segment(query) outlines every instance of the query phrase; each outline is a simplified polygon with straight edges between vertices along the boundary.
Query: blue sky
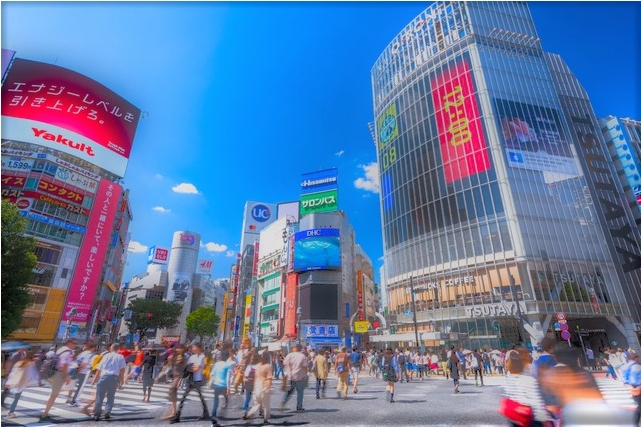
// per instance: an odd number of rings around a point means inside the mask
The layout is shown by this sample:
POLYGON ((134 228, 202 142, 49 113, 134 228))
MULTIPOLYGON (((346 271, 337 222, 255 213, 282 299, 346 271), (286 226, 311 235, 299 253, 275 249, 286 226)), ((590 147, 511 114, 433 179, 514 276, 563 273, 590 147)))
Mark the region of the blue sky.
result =
MULTIPOLYGON (((400 30, 431 3, 427 2, 65 2, 1 2, 1 47, 17 51, 17 57, 59 65, 83 74, 114 90, 146 113, 138 128, 124 183, 129 190, 134 218, 130 228, 132 239, 123 281, 146 270, 147 248, 154 245, 170 247, 174 230, 191 230, 202 234, 201 257, 214 260, 214 277, 228 277, 240 243, 245 201, 281 202, 299 199, 300 174, 332 167, 339 169, 339 207, 347 213, 359 241, 378 270, 383 255, 374 146, 366 123, 373 121, 370 69, 378 56, 400 30)), ((545 50, 561 54, 590 94, 597 116, 612 114, 639 120, 639 51, 641 4, 634 2, 534 2, 529 4, 545 50)))

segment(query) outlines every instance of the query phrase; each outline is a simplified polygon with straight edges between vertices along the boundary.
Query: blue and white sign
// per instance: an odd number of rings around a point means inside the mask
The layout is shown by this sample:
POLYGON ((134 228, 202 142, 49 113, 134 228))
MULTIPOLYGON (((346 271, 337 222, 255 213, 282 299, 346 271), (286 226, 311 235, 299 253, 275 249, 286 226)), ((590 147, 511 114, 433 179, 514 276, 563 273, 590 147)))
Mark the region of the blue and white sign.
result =
POLYGON ((625 129, 617 117, 609 117, 606 121, 607 129, 619 159, 622 168, 635 197, 638 209, 641 210, 641 166, 638 158, 625 129))
POLYGON ((252 207, 251 211, 251 215, 253 219, 259 222, 264 222, 269 220, 271 216, 271 212, 270 208, 263 204, 257 204, 252 207))
POLYGON ((321 337, 338 337, 338 325, 334 324, 309 324, 302 327, 307 329, 303 331, 305 336, 308 338, 321 337))
POLYGON ((302 174, 301 189, 301 195, 339 189, 338 188, 338 173, 337 168, 328 169, 304 174, 302 174))
POLYGON ((57 227, 70 231, 77 232, 83 234, 86 232, 86 227, 79 226, 74 224, 65 222, 60 220, 35 213, 24 211, 20 211, 21 216, 25 217, 29 219, 47 224, 51 224, 57 227))

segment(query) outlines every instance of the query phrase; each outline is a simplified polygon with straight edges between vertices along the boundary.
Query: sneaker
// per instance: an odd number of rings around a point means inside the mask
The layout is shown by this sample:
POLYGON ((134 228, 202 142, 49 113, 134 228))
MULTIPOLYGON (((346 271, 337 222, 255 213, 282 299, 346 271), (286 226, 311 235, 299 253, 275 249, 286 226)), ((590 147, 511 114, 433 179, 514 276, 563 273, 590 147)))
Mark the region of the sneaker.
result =
POLYGON ((303 408, 298 408, 297 407, 296 412, 303 412, 306 410, 303 408))
POLYGON ((69 406, 76 407, 78 406, 78 403, 74 401, 70 402, 69 401, 69 406))
POLYGON ((105 413, 104 416, 105 420, 110 420, 111 418, 111 417, 109 413, 105 413))
POLYGON ((39 423, 46 422, 52 422, 52 421, 51 417, 47 415, 48 416, 40 416, 38 421, 39 423))

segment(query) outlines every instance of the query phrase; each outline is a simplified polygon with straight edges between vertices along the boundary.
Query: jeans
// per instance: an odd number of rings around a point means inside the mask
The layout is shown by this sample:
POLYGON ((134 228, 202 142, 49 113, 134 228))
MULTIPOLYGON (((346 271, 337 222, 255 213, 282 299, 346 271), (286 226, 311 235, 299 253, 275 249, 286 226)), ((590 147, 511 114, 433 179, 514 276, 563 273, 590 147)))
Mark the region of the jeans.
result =
POLYGON ((19 392, 14 394, 14 398, 12 403, 8 411, 9 413, 13 413, 21 396, 22 392, 19 392))
POLYGON ((119 382, 119 375, 106 375, 100 377, 96 386, 96 399, 94 413, 95 416, 100 416, 102 409, 103 401, 106 395, 107 401, 105 407, 105 413, 110 414, 114 404, 115 395, 119 382))
POLYGON ((282 401, 283 405, 288 401, 295 389, 296 390, 297 396, 297 405, 296 409, 298 410, 303 409, 303 400, 304 392, 307 382, 307 378, 300 380, 293 380, 289 383, 291 384, 290 388, 284 395, 282 401))
POLYGON ((78 373, 76 378, 77 380, 77 386, 75 391, 71 400, 71 403, 75 403, 78 396, 83 386, 88 373, 78 373))
POLYGON ((179 415, 181 411, 188 395, 190 394, 191 390, 196 390, 200 399, 203 411, 203 416, 208 417, 208 410, 207 405, 202 394, 201 386, 203 381, 194 381, 190 379, 186 381, 186 388, 182 398, 181 399, 177 411, 179 415))
POLYGON ((214 421, 217 414, 220 395, 225 397, 225 401, 227 402, 227 387, 225 386, 214 386, 214 395, 213 406, 211 414, 211 418, 213 422, 214 421))
POLYGON ((252 397, 253 391, 253 385, 249 388, 245 387, 245 396, 243 408, 243 412, 247 412, 249 407, 250 402, 252 397))
POLYGON ((326 379, 316 378, 316 396, 319 396, 319 393, 322 388, 323 395, 325 394, 326 384, 326 379), (322 386, 321 388, 321 384, 322 382, 322 386))
POLYGON ((283 366, 282 364, 279 364, 277 367, 275 375, 274 375, 276 379, 279 379, 282 374, 284 377, 283 366))

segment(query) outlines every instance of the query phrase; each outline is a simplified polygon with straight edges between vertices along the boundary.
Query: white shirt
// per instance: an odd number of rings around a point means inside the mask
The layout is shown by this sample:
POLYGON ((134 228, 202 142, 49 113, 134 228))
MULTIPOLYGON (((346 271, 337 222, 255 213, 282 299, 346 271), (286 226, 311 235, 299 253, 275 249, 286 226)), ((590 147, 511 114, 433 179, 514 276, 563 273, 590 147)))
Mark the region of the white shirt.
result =
POLYGON ((203 377, 203 372, 205 361, 205 354, 192 354, 188 359, 187 364, 191 363, 193 366, 197 366, 200 368, 193 373, 193 381, 202 381, 203 377))
POLYGON ((121 369, 126 369, 126 362, 124 356, 118 353, 114 352, 109 352, 103 356, 97 368, 97 369, 101 371, 101 376, 110 375, 119 375, 121 369))
POLYGON ((93 357, 93 352, 89 350, 85 350, 77 357, 77 361, 78 361, 80 367, 79 372, 81 374, 87 374, 91 369, 91 360, 93 357), (84 363, 84 368, 83 366, 84 363))

